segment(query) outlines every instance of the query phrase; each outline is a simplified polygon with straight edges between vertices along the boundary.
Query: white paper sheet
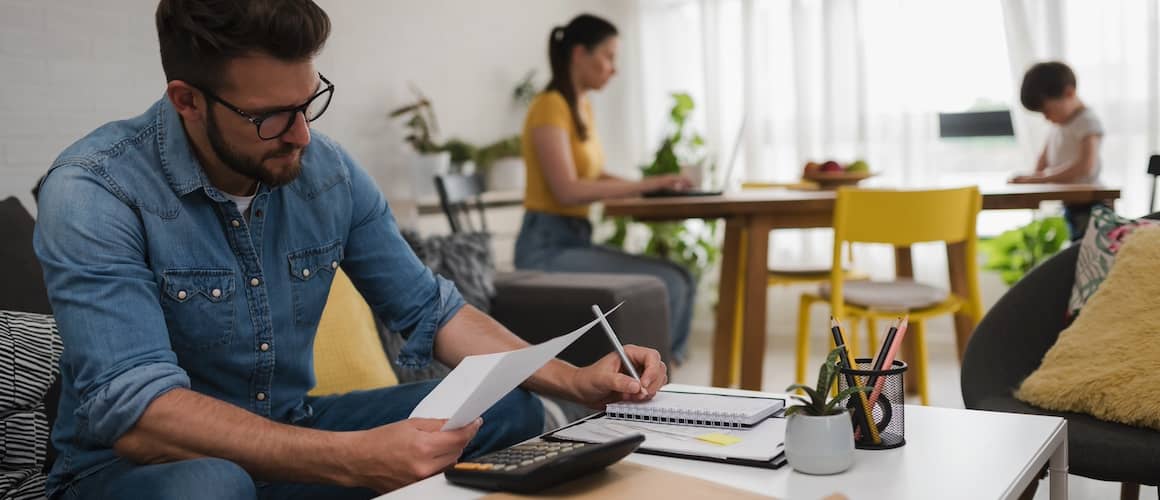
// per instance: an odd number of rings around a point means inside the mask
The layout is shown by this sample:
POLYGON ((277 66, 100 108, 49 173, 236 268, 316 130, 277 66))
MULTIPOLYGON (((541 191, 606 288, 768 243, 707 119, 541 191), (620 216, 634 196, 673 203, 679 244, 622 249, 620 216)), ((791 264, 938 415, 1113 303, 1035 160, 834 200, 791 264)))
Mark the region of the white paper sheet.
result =
MULTIPOLYGON (((414 409, 409 418, 448 419, 442 430, 458 429, 472 422, 488 409, 599 322, 598 318, 570 333, 536 345, 514 351, 466 357, 414 409)), ((604 313, 605 318, 620 307, 619 305, 604 313)))

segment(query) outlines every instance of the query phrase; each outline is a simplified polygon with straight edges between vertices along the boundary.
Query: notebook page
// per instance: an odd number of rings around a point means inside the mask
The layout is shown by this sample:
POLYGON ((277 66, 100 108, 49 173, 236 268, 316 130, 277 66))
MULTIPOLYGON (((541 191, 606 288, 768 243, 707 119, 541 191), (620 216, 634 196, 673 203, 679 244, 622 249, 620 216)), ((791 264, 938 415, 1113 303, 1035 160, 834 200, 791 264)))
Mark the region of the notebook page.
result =
POLYGON ((624 414, 640 416, 679 418, 693 418, 715 420, 714 415, 719 416, 721 420, 727 420, 724 415, 739 416, 747 425, 751 425, 771 415, 784 406, 784 401, 780 399, 730 396, 710 394, 659 391, 650 401, 609 404, 606 411, 610 414, 624 414))
POLYGON ((768 419, 751 428, 716 431, 742 439, 738 443, 726 446, 719 445, 699 440, 695 437, 709 432, 706 428, 632 421, 622 421, 606 418, 594 418, 556 432, 553 437, 566 440, 594 443, 602 443, 632 434, 642 434, 646 438, 640 448, 680 454, 728 459, 745 459, 763 461, 771 460, 782 452, 785 432, 785 418, 768 419))

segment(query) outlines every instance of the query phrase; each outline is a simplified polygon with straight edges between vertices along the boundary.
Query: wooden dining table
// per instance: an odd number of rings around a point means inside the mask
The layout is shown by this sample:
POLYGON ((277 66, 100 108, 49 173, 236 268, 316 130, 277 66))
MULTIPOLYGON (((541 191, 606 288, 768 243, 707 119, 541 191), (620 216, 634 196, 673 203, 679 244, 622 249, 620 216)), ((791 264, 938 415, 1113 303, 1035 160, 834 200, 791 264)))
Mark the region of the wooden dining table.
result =
MULTIPOLYGON (((770 230, 831 227, 836 193, 822 190, 763 189, 742 191, 713 196, 634 198, 607 201, 604 206, 604 216, 627 216, 639 221, 667 221, 685 219, 725 219, 725 230, 712 353, 712 385, 722 387, 739 386, 744 389, 761 390, 766 341, 768 250, 770 230), (735 327, 739 317, 742 328, 735 327)), ((1044 201, 1058 201, 1067 204, 1082 204, 1113 201, 1119 198, 1120 190, 1096 185, 1036 185, 1027 184, 982 188, 983 210, 1036 209, 1044 201)), ((963 297, 967 292, 965 244, 947 245, 950 291, 963 297)), ((962 351, 975 326, 975 319, 969 313, 955 315, 956 341, 962 351)), ((910 247, 897 247, 895 251, 896 277, 913 277, 910 247)))

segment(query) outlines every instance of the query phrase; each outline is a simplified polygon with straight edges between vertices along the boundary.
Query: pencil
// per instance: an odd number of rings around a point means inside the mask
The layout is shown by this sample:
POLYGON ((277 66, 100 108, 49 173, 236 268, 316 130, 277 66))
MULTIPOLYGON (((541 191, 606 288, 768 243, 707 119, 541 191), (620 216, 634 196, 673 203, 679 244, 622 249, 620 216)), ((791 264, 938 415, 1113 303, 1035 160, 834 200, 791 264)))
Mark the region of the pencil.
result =
MULTIPOLYGON (((874 424, 872 411, 865 392, 861 391, 856 393, 859 404, 854 406, 855 417, 868 432, 873 443, 880 444, 881 440, 876 425, 874 424)), ((836 345, 839 349, 839 356, 841 364, 848 369, 853 369, 847 350, 840 324, 836 319, 831 317, 831 331, 836 345)), ((863 387, 858 382, 856 377, 851 374, 846 374, 847 383, 849 387, 863 387)))

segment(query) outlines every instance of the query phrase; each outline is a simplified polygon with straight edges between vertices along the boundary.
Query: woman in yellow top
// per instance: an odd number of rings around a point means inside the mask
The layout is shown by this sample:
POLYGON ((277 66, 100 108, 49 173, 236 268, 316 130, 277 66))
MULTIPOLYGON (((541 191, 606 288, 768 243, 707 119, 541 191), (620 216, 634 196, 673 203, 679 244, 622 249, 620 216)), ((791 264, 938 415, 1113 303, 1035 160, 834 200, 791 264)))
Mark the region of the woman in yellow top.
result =
POLYGON ((654 275, 664 281, 669 297, 671 351, 676 362, 683 361, 690 325, 694 288, 690 273, 684 268, 666 260, 632 255, 610 248, 593 244, 591 238, 592 227, 587 218, 590 204, 605 199, 637 196, 657 189, 685 189, 691 185, 687 178, 676 175, 650 177, 640 181, 623 179, 604 172, 605 159, 587 96, 589 91, 601 89, 615 73, 614 62, 618 44, 616 28, 607 21, 592 15, 579 15, 566 26, 553 28, 549 41, 549 55, 552 72, 552 81, 531 103, 522 133, 522 154, 528 172, 524 206, 526 211, 515 249, 516 268, 568 272, 598 272, 654 275))

